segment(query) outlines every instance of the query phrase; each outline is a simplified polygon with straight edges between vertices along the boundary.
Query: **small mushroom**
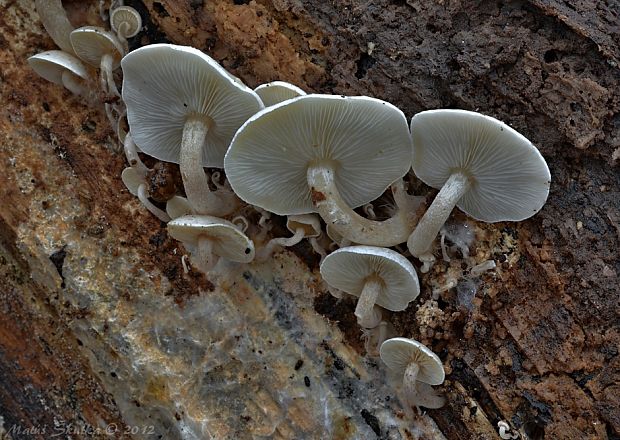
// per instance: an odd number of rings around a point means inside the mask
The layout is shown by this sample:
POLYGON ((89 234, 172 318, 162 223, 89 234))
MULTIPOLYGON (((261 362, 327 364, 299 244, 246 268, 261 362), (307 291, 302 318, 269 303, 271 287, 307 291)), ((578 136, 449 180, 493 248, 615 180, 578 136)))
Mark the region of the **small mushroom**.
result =
POLYGON ((328 95, 305 95, 268 107, 252 117, 238 130, 225 156, 225 168, 230 184, 237 195, 247 202, 281 215, 291 215, 318 212, 328 225, 345 238, 356 243, 381 246, 392 246, 405 241, 413 229, 416 219, 415 209, 403 206, 394 217, 380 222, 369 220, 355 213, 353 209, 379 197, 392 183, 404 175, 411 160, 411 141, 403 113, 389 103, 369 97, 340 97, 328 95))
POLYGON ((112 30, 116 33, 117 37, 127 51, 127 38, 131 38, 137 35, 140 31, 142 27, 142 20, 140 15, 137 10, 129 6, 119 6, 111 11, 110 16, 110 25, 112 30))
POLYGON ((131 194, 138 197, 138 198, 145 207, 160 220, 164 222, 170 221, 170 216, 165 212, 150 202, 146 189, 147 185, 146 184, 145 175, 133 167, 126 167, 121 174, 121 179, 131 194))
POLYGON ((425 183, 440 190, 433 202, 419 222, 407 243, 411 254, 427 264, 434 261, 432 244, 440 229, 455 206, 473 218, 484 222, 519 221, 530 217, 541 209, 548 196, 551 176, 547 164, 538 150, 529 140, 507 125, 491 117, 465 110, 432 110, 419 113, 410 121, 414 150, 413 171, 425 183))
POLYGON ((166 211, 169 216, 173 219, 184 216, 193 214, 193 210, 191 205, 188 200, 184 197, 179 196, 175 196, 166 202, 166 211))
POLYGON ((367 321, 375 304, 392 311, 401 311, 407 308, 408 304, 418 296, 420 289, 417 275, 413 266, 407 259, 391 249, 368 246, 349 246, 335 251, 325 258, 320 267, 321 276, 330 285, 346 292, 359 298, 355 312, 358 321, 367 321))
POLYGON ((282 81, 274 81, 269 83, 263 84, 255 88, 254 90, 261 99, 266 108, 268 107, 296 97, 306 95, 304 91, 295 85, 282 81))
POLYGON ((168 231, 172 237, 184 243, 189 249, 193 256, 194 263, 204 272, 210 272, 221 258, 243 263, 248 263, 254 259, 255 251, 253 242, 231 222, 215 217, 203 215, 186 215, 170 221, 167 226, 168 231))
POLYGON ((309 214, 303 214, 305 215, 288 216, 286 225, 288 230, 294 235, 291 238, 279 237, 271 239, 259 253, 257 257, 257 261, 264 261, 272 255, 277 246, 288 247, 294 246, 300 242, 305 238, 314 238, 319 236, 321 232, 320 221, 316 216, 309 214))
POLYGON ((87 63, 100 69, 100 80, 102 89, 108 96, 115 97, 121 97, 113 77, 113 71, 119 67, 121 59, 124 55, 125 51, 122 45, 115 35, 101 28, 93 26, 86 26, 73 30, 70 35, 71 42, 78 57, 87 63))
POLYGON ((68 19, 67 15, 61 0, 35 0, 35 7, 45 29, 55 43, 59 47, 65 52, 71 54, 75 54, 73 47, 70 41, 70 35, 74 28, 68 19))
MULTIPOLYGON (((438 385, 444 382, 445 376, 444 368, 438 356, 425 346, 419 342, 411 339, 399 337, 389 339, 382 343, 380 350, 380 356, 382 360, 393 373, 402 378, 403 382, 403 390, 408 401, 413 402, 420 399, 419 390, 416 382, 422 382, 429 385, 438 385)), ((432 404, 434 401, 426 402, 432 404)))
POLYGON ((122 59, 123 74, 123 99, 127 106, 127 117, 132 134, 136 142, 144 152, 160 160, 179 163, 182 178, 188 199, 196 213, 224 216, 236 210, 236 199, 231 191, 211 191, 208 182, 203 166, 222 168, 224 155, 235 132, 247 119, 263 107, 259 97, 250 89, 234 79, 216 61, 195 48, 166 44, 152 44, 133 51, 122 59), (232 196, 220 197, 217 192, 232 196))
POLYGON ((32 69, 40 76, 47 80, 56 84, 62 85, 75 95, 80 96, 84 96, 88 95, 88 90, 87 83, 89 79, 89 75, 87 69, 79 59, 72 55, 66 52, 58 50, 51 50, 29 57, 28 62, 32 69))

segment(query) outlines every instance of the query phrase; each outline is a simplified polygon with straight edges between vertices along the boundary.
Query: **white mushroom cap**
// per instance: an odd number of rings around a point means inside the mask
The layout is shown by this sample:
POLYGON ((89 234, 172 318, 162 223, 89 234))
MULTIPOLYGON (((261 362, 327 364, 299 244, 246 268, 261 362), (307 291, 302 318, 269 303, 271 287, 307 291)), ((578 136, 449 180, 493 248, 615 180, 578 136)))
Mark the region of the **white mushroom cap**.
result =
POLYGON ((360 296, 368 279, 379 278, 382 286, 375 303, 389 310, 398 311, 406 309, 409 303, 418 296, 420 289, 417 275, 413 266, 407 259, 398 253, 389 249, 371 246, 349 246, 337 250, 327 256, 323 261, 320 268, 321 275, 328 284, 355 296, 360 296))
POLYGON ((259 96, 266 108, 268 107, 296 97, 306 95, 306 93, 300 88, 292 84, 282 81, 274 81, 269 83, 263 84, 255 88, 254 90, 259 96))
POLYGON ((142 25, 142 20, 140 14, 133 8, 129 6, 119 6, 111 11, 110 16, 110 25, 113 31, 117 33, 121 30, 123 30, 122 36, 128 38, 134 37, 136 35, 140 32, 142 25), (125 23, 124 28, 121 29, 121 24, 125 23))
POLYGON ((167 226, 168 231, 172 237, 184 243, 194 246, 198 245, 198 241, 201 236, 208 237, 212 242, 215 253, 224 258, 232 261, 248 263, 253 260, 255 253, 254 245, 252 241, 232 223, 222 219, 215 217, 203 215, 186 215, 175 219, 169 222, 167 226))
POLYGON ((76 54, 81 59, 91 65, 96 67, 100 67, 102 57, 107 54, 113 56, 112 68, 116 69, 120 64, 121 59, 125 51, 115 35, 101 28, 93 26, 85 26, 76 29, 70 34, 70 39, 76 54))
POLYGON ((169 44, 152 44, 133 51, 122 59, 123 74, 123 99, 127 106, 127 116, 133 137, 144 152, 160 160, 178 163, 184 125, 188 116, 199 116, 207 121, 208 129, 203 155, 203 166, 222 167, 224 155, 235 132, 247 119, 263 107, 259 97, 252 90, 235 80, 214 60, 197 49, 169 44))
POLYGON ((188 200, 184 197, 179 196, 175 196, 166 202, 166 211, 171 218, 173 219, 187 215, 194 213, 191 205, 188 200))
POLYGON ((63 51, 57 50, 52 50, 37 54, 28 58, 28 62, 31 67, 38 75, 51 82, 62 85, 62 76, 63 72, 68 71, 74 75, 85 80, 89 77, 87 69, 79 59, 72 55, 63 51))
POLYGON ((123 182, 128 190, 132 195, 137 196, 140 185, 145 184, 146 180, 144 173, 141 173, 132 167, 128 167, 123 170, 121 174, 121 178, 123 182))
POLYGON ((226 174, 233 189, 239 197, 247 202, 280 215, 306 214, 315 211, 307 178, 308 165, 323 161, 333 164, 339 193, 349 206, 357 207, 377 198, 397 179, 408 172, 412 157, 411 141, 404 115, 398 108, 386 102, 371 97, 349 97, 326 95, 305 95, 266 108, 249 119, 237 132, 225 157, 226 174))
POLYGON ((416 363, 419 367, 419 371, 416 380, 431 385, 438 385, 444 382, 445 376, 445 372, 441 361, 438 356, 425 346, 419 342, 411 339, 401 337, 397 337, 384 341, 380 348, 380 357, 390 370, 394 371, 398 374, 404 374, 409 364, 416 363))
POLYGON ((464 110, 432 110, 416 114, 410 122, 414 148, 413 169, 416 175, 428 185, 440 189, 453 172, 460 170, 471 179, 471 187, 456 204, 461 210, 475 219, 487 222, 518 221, 531 217, 542 208, 548 196, 551 176, 547 164, 536 147, 522 135, 502 122, 488 116, 464 110))
POLYGON ((303 214, 301 215, 296 215, 288 216, 286 224, 287 229, 294 234, 298 228, 304 229, 304 237, 310 238, 317 237, 322 233, 321 224, 318 216, 313 214, 303 214))

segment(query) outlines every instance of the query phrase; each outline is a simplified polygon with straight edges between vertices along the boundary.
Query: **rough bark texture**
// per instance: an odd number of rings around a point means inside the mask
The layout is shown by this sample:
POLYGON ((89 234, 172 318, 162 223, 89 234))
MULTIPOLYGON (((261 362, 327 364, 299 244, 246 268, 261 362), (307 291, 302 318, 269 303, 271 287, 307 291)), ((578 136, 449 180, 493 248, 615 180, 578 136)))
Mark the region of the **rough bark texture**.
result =
MULTIPOLYGON (((316 278, 316 258, 307 258, 307 247, 297 246, 297 256, 283 254, 272 269, 251 267, 234 288, 198 275, 184 274, 175 243, 160 224, 125 192, 119 177, 124 166, 99 103, 87 106, 66 91, 37 77, 26 65, 26 57, 54 47, 38 21, 32 1, 3 1, 0 22, 0 89, 3 105, 0 116, 0 411, 6 429, 62 426, 97 427, 117 426, 116 437, 132 437, 125 423, 143 428, 152 422, 161 438, 188 438, 205 414, 219 414, 206 433, 218 438, 246 438, 250 433, 281 438, 310 438, 323 424, 310 420, 320 406, 286 403, 261 397, 272 381, 243 377, 243 368, 221 371, 174 393, 165 388, 175 384, 171 371, 190 371, 188 365, 166 364, 173 348, 156 352, 147 336, 166 314, 188 320, 187 309, 230 291, 232 308, 251 313, 251 305, 288 332, 296 316, 324 340, 304 340, 307 368, 322 367, 313 389, 337 387, 344 416, 330 426, 332 438, 431 438, 437 426, 448 439, 497 438, 497 422, 504 419, 526 439, 608 439, 620 437, 619 281, 620 211, 620 5, 614 1, 510 0, 506 1, 410 0, 345 0, 336 2, 301 0, 128 1, 142 13, 147 29, 129 43, 134 47, 164 40, 205 50, 251 87, 279 78, 313 92, 374 96, 397 104, 409 117, 421 110, 445 107, 477 110, 503 120, 532 140, 548 161, 553 178, 549 201, 540 213, 526 222, 485 225, 455 212, 451 220, 456 228, 468 225, 477 235, 471 251, 478 262, 494 258, 499 268, 471 281, 462 272, 459 256, 421 277, 422 295, 407 311, 389 315, 398 335, 417 338, 438 353, 447 369, 446 406, 400 426, 379 411, 402 417, 393 401, 358 405, 365 392, 363 384, 384 371, 366 363, 353 313, 354 301, 332 299, 316 278), (217 382, 237 382, 239 389, 225 392, 256 395, 256 410, 209 397, 217 382), (303 288, 286 278, 291 265, 308 274, 303 288), (289 421, 270 434, 268 421, 281 415, 289 421), (451 277, 457 280, 457 288, 431 294, 451 277), (258 282, 264 272, 277 274, 273 285, 258 282), (272 298, 272 293, 289 295, 285 307, 272 298), (146 304, 167 312, 152 317, 146 304), (139 357, 134 345, 150 353, 139 357), (310 296, 297 298, 298 289, 310 296)), ((64 2, 75 25, 101 24, 94 2, 64 2)), ((229 352, 241 353, 238 343, 208 327, 229 352)), ((269 355, 271 342, 261 333, 249 338, 269 355)), ((35 430, 12 438, 49 438, 35 430)), ((88 436, 77 428, 74 438, 105 438, 103 433, 88 436)), ((165 326, 172 340, 183 332, 165 326)), ((178 350, 199 350, 185 340, 178 350)), ((221 363, 231 368, 240 360, 233 358, 221 363)), ((417 190, 424 194, 432 192, 419 183, 417 190)), ((297 374, 292 366, 281 375, 297 374)))

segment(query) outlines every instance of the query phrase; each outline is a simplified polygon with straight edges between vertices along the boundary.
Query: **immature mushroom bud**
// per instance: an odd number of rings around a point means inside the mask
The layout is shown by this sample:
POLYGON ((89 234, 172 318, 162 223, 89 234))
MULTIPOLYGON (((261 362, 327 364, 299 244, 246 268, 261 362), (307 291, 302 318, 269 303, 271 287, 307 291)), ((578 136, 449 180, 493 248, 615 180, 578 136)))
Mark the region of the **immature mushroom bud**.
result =
POLYGON ((133 51, 122 60, 123 74, 123 99, 127 106, 127 116, 134 140, 144 152, 160 160, 179 163, 186 194, 196 213, 223 216, 231 213, 236 207, 233 197, 222 199, 217 193, 228 193, 232 196, 232 191, 211 191, 203 167, 222 167, 224 155, 235 132, 247 119, 263 107, 259 97, 253 91, 234 79, 216 61, 194 48, 167 44, 152 44, 133 51))
POLYGON ((70 34, 75 29, 69 21, 61 0, 35 0, 35 7, 40 17, 45 29, 55 43, 65 52, 71 54, 75 54, 73 47, 70 41, 70 34))
POLYGON ((261 99, 266 108, 268 107, 296 97, 306 95, 304 91, 295 85, 282 81, 274 81, 269 83, 263 84, 255 88, 254 90, 261 99))
POLYGON ((382 360, 387 366, 391 370, 403 378, 403 389, 409 400, 414 400, 418 392, 416 385, 417 381, 432 385, 438 385, 444 382, 445 374, 441 361, 435 353, 419 342, 411 339, 398 337, 386 340, 381 346, 380 351, 380 356, 382 360))
POLYGON ((203 215, 188 215, 171 220, 166 227, 171 236, 188 246, 193 255, 193 261, 204 272, 210 271, 217 263, 220 257, 237 262, 248 263, 254 259, 255 252, 253 242, 231 222, 215 217, 203 215))
POLYGON ((393 311, 401 311, 407 308, 408 304, 418 296, 420 289, 417 275, 411 263, 405 258, 396 252, 389 249, 369 246, 352 246, 339 249, 327 256, 322 263, 320 269, 321 275, 328 284, 355 296, 359 297, 355 313, 358 321, 367 322, 375 304, 393 311))
POLYGON ((328 225, 345 238, 357 243, 381 246, 391 246, 404 242, 412 231, 416 220, 415 209, 400 209, 394 217, 380 222, 365 219, 353 211, 352 207, 360 206, 380 196, 390 184, 404 175, 411 160, 411 141, 403 113, 389 103, 368 97, 341 97, 326 95, 305 95, 268 107, 251 118, 237 132, 225 157, 226 174, 233 189, 244 201, 282 215, 291 215, 318 212, 328 225))
POLYGON ((478 113, 461 110, 430 110, 415 115, 411 122, 414 150, 413 169, 416 175, 427 184, 441 190, 408 239, 408 247, 412 255, 424 262, 434 261, 432 243, 455 205, 469 216, 484 222, 519 221, 530 217, 541 209, 548 196, 551 176, 545 160, 529 140, 507 125, 493 118, 478 113))
POLYGON ((302 214, 304 215, 288 216, 286 225, 288 230, 293 233, 293 237, 279 237, 271 239, 259 253, 257 257, 257 261, 264 261, 272 255, 277 246, 288 247, 294 246, 300 242, 305 238, 314 238, 319 236, 321 232, 320 221, 316 216, 309 214, 302 214))
POLYGON ((69 53, 57 50, 51 50, 29 57, 28 62, 32 69, 40 76, 47 80, 56 84, 62 85, 74 94, 78 96, 86 96, 88 92, 87 84, 89 77, 87 69, 79 59, 69 53))
POLYGON ((101 28, 93 26, 85 26, 74 30, 70 36, 71 42, 78 57, 92 66, 100 68, 100 78, 102 90, 108 95, 116 97, 120 97, 113 75, 113 71, 118 68, 125 51, 115 35, 101 28))

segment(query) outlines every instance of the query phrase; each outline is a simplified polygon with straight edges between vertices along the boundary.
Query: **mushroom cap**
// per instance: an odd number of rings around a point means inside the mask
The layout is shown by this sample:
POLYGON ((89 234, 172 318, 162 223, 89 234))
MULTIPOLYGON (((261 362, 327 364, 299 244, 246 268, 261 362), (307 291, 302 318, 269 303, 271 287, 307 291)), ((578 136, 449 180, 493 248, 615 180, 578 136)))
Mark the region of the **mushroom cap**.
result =
POLYGON ((371 246, 347 246, 339 249, 325 257, 320 267, 321 276, 330 285, 351 294, 359 297, 367 280, 377 277, 382 281, 382 288, 375 303, 391 311, 400 311, 406 309, 409 303, 418 296, 420 289, 417 275, 413 266, 405 257, 390 249, 371 246))
POLYGON ((305 237, 310 238, 314 238, 319 236, 322 232, 320 220, 318 216, 314 214, 302 214, 300 215, 296 215, 288 216, 286 224, 287 229, 294 234, 298 228, 303 228, 304 230, 305 237))
POLYGON ((178 163, 184 125, 188 116, 204 118, 209 127, 203 151, 203 166, 223 167, 224 155, 237 129, 251 116, 264 107, 258 95, 227 72, 214 60, 197 49, 169 44, 153 44, 134 50, 123 58, 122 65, 124 75, 122 92, 127 108, 127 118, 135 141, 145 153, 164 161, 178 163))
POLYGON ((132 167, 126 167, 121 174, 121 178, 123 182, 128 190, 132 195, 137 196, 138 194, 138 190, 141 184, 146 184, 146 179, 144 175, 132 167))
POLYGON ((68 71, 77 76, 85 80, 89 77, 87 69, 79 59, 72 55, 66 52, 58 50, 52 50, 34 55, 28 58, 28 62, 32 69, 40 76, 48 81, 62 85, 62 76, 63 72, 68 71))
POLYGON ((290 99, 300 96, 306 95, 306 93, 300 88, 292 84, 282 81, 274 81, 269 83, 263 84, 255 88, 254 90, 259 96, 266 108, 284 101, 290 99))
POLYGON ((177 196, 176 195, 166 202, 166 211, 169 216, 173 219, 187 215, 192 214, 194 211, 191 205, 185 197, 177 196))
POLYGON ((140 14, 133 8, 129 6, 119 6, 111 11, 110 16, 110 26, 114 32, 118 33, 120 25, 123 23, 127 23, 123 36, 127 38, 133 37, 139 33, 142 27, 142 20, 140 14))
POLYGON ((336 184, 344 200, 354 208, 377 198, 396 180, 406 174, 411 164, 412 154, 411 140, 404 114, 396 107, 386 102, 370 97, 350 97, 312 94, 291 99, 267 108, 250 118, 235 134, 225 158, 226 174, 233 189, 244 201, 280 215, 291 215, 315 212, 307 179, 307 169, 309 165, 320 162, 331 164, 336 173, 336 184))
POLYGON ((412 118, 411 127, 414 148, 413 169, 418 178, 433 187, 440 189, 454 171, 462 171, 473 180, 471 187, 456 205, 463 211, 475 219, 487 222, 518 221, 531 217, 542 208, 548 196, 551 177, 547 164, 538 150, 528 139, 501 121, 479 113, 462 110, 431 110, 418 113, 412 118))
POLYGON ((399 374, 404 374, 406 369, 410 363, 414 362, 418 364, 419 370, 417 380, 432 385, 438 385, 444 382, 445 376, 445 372, 441 361, 438 356, 425 346, 416 340, 400 337, 389 339, 382 343, 380 350, 380 357, 390 370, 392 370, 399 374))
POLYGON ((216 254, 224 258, 233 261, 247 263, 253 260, 255 254, 255 250, 253 242, 231 222, 215 217, 203 215, 186 215, 177 218, 169 222, 167 226, 168 231, 172 237, 184 243, 194 246, 198 245, 198 241, 201 236, 208 237, 212 242, 216 254))
POLYGON ((115 35, 101 28, 94 26, 85 26, 76 29, 70 33, 70 39, 75 52, 80 59, 95 67, 99 67, 101 63, 101 59, 104 55, 108 54, 112 55, 113 59, 112 68, 115 69, 119 67, 121 59, 124 54, 124 50, 121 43, 115 35))

